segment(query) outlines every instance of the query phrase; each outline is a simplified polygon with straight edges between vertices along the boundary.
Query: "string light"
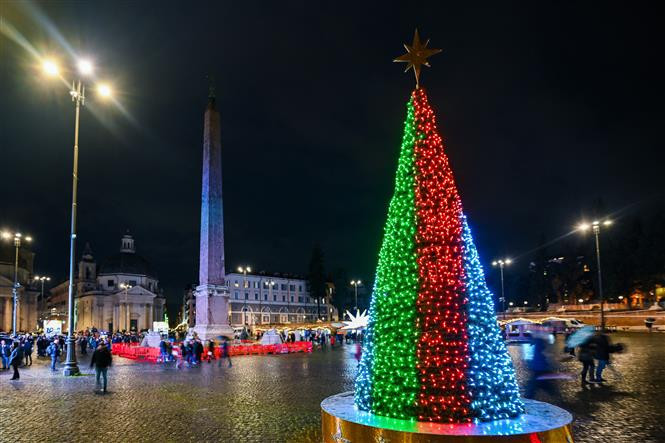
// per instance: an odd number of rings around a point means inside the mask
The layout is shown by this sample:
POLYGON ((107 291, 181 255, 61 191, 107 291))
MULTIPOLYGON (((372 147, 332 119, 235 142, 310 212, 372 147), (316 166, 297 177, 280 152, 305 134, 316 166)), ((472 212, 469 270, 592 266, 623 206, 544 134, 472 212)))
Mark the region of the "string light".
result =
POLYGON ((516 416, 523 411, 511 362, 499 333, 491 294, 487 288, 474 244, 463 214, 461 200, 424 88, 414 90, 409 101, 393 196, 390 203, 378 265, 355 391, 355 403, 359 409, 390 417, 438 422, 469 422, 475 420, 491 420, 516 416))

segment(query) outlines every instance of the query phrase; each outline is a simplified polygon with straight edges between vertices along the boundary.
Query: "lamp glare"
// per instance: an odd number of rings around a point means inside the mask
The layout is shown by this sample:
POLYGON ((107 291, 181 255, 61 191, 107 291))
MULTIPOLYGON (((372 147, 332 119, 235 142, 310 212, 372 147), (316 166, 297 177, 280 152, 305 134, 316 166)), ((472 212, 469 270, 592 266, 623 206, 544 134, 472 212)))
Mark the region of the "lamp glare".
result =
POLYGON ((109 85, 105 84, 100 84, 98 87, 98 91, 101 96, 107 98, 111 96, 112 95, 112 91, 109 85))
POLYGON ((88 60, 80 60, 78 64, 78 68, 81 74, 87 75, 91 74, 93 70, 93 66, 91 62, 88 60))
POLYGON ((57 65, 54 61, 50 60, 45 60, 42 65, 43 70, 47 75, 52 76, 56 76, 59 72, 59 70, 57 65))

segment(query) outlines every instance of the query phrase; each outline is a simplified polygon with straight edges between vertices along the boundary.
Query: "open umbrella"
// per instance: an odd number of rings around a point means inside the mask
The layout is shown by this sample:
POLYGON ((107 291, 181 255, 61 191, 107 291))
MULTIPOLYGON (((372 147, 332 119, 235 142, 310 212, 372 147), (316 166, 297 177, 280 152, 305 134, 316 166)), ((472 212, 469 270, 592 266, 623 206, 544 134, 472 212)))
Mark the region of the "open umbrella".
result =
POLYGON ((595 328, 592 326, 584 326, 569 336, 566 342, 566 346, 570 348, 574 348, 581 345, 585 343, 593 336, 595 332, 595 328))

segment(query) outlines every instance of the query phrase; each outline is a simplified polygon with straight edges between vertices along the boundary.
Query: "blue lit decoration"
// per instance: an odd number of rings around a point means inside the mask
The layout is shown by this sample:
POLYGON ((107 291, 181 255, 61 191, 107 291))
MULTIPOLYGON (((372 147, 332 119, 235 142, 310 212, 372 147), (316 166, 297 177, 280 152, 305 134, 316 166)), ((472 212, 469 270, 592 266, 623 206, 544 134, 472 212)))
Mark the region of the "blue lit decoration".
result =
POLYGON ((478 420, 484 421, 514 417, 523 412, 524 407, 519 397, 519 391, 512 362, 498 328, 492 294, 486 284, 484 274, 466 217, 462 215, 463 223, 464 262, 468 317, 468 327, 470 362, 467 372, 467 381, 471 395, 471 408, 478 420))

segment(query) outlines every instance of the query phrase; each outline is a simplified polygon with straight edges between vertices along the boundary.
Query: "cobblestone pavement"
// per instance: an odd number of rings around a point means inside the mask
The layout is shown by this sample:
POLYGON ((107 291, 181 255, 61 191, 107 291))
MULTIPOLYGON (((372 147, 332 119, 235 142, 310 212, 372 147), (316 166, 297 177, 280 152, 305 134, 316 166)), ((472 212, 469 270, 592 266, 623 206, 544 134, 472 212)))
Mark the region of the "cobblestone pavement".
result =
MULTIPOLYGON (((94 375, 64 379, 60 372, 50 373, 45 360, 35 362, 34 366, 22 370, 20 382, 9 382, 9 372, 0 372, 0 442, 154 442, 216 441, 222 442, 320 442, 320 402, 327 396, 352 389, 356 370, 352 345, 344 348, 304 354, 236 357, 232 368, 220 368, 215 364, 204 363, 202 367, 181 370, 116 358, 110 372, 109 395, 103 396, 94 393, 94 375)), ((559 382, 560 396, 554 399, 540 394, 538 399, 549 401, 572 411, 575 416, 575 434, 577 442, 665 442, 665 334, 615 335, 611 339, 627 343, 627 353, 616 357, 616 366, 623 375, 621 381, 608 372, 609 386, 582 390, 578 382, 559 382)), ((526 376, 519 362, 520 346, 511 346, 511 353, 518 364, 518 372, 521 380, 526 376)), ((89 375, 88 359, 83 358, 81 368, 89 375)), ((578 370, 578 363, 570 362, 564 365, 571 370, 578 370)))

